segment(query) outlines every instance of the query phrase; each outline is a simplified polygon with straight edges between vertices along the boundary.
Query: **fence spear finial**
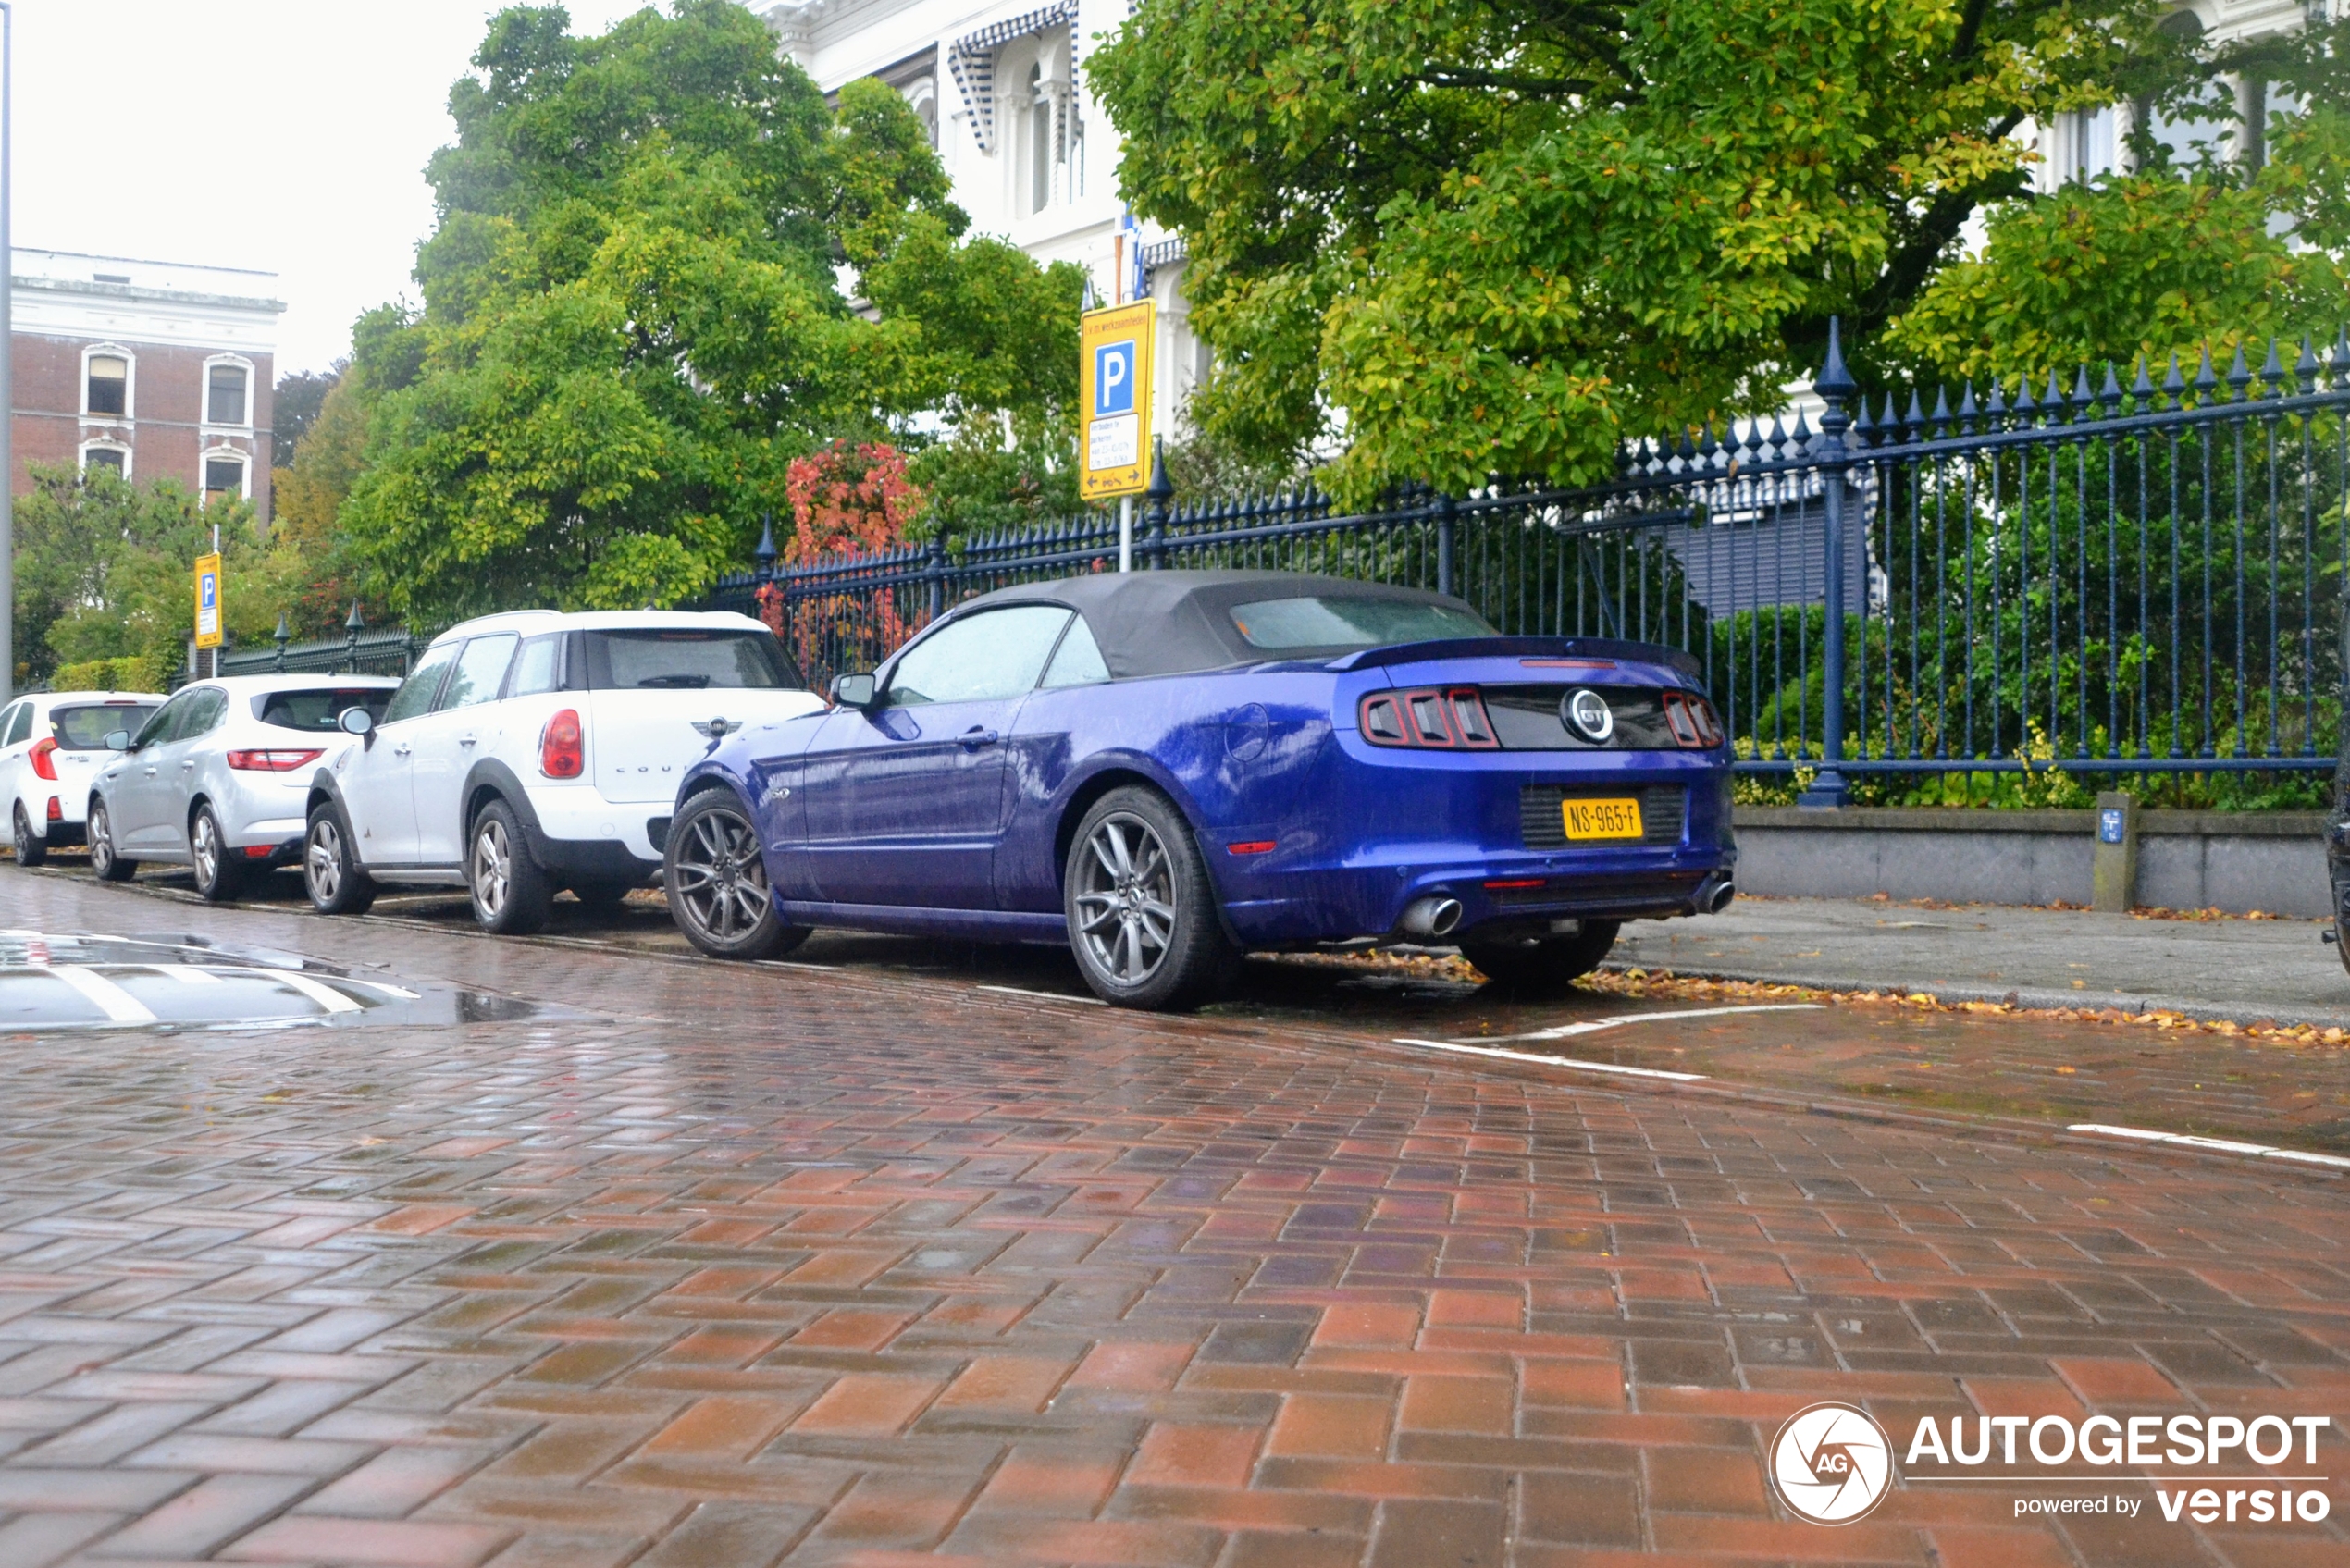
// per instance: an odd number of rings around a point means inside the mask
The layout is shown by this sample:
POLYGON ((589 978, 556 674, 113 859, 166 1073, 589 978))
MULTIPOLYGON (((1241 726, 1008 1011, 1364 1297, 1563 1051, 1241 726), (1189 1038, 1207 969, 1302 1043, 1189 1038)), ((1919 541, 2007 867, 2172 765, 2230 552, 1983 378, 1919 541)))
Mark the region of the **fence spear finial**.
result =
POLYGON ((762 534, 753 553, 761 578, 773 575, 773 565, 778 554, 773 534, 773 514, 770 512, 762 514, 762 534))

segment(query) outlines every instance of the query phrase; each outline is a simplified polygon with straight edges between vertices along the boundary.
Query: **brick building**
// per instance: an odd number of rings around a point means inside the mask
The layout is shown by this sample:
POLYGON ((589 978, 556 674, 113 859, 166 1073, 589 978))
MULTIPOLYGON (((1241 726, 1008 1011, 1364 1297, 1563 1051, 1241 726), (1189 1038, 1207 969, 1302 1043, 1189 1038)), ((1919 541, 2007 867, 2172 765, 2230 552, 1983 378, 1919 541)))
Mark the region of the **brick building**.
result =
POLYGON ((169 475, 208 494, 230 493, 250 498, 265 524, 269 516, 274 337, 283 304, 274 297, 275 274, 18 248, 13 265, 13 492, 30 489, 29 463, 113 466, 136 482, 169 475))

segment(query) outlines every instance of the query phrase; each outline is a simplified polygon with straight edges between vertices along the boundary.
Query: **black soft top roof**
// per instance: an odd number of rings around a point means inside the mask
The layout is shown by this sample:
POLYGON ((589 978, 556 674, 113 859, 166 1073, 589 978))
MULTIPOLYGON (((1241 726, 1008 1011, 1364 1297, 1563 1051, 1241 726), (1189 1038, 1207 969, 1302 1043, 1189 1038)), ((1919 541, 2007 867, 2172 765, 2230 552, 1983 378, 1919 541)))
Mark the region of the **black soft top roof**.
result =
POLYGON ((1181 673, 1317 656, 1314 649, 1270 650, 1252 646, 1242 636, 1230 613, 1235 606, 1268 599, 1312 597, 1441 604, 1475 615, 1462 599, 1429 591, 1323 575, 1284 572, 1175 570, 1085 575, 1002 588, 957 607, 958 617, 983 608, 1025 603, 1058 603, 1082 613, 1113 677, 1181 673))

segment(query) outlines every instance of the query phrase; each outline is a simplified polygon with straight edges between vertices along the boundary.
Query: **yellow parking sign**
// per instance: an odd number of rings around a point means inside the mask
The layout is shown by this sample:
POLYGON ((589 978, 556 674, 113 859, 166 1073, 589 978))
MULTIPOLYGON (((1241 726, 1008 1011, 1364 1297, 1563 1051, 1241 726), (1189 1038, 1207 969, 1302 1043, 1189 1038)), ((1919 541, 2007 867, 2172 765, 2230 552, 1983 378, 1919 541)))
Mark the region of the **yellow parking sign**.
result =
POLYGON ((1156 302, 1144 302, 1086 313, 1081 318, 1081 494, 1088 500, 1140 493, 1148 488, 1151 426, 1152 348, 1155 336, 1156 302))
POLYGON ((195 606, 195 645, 201 648, 217 648, 222 645, 221 559, 217 553, 198 558, 194 569, 195 606))

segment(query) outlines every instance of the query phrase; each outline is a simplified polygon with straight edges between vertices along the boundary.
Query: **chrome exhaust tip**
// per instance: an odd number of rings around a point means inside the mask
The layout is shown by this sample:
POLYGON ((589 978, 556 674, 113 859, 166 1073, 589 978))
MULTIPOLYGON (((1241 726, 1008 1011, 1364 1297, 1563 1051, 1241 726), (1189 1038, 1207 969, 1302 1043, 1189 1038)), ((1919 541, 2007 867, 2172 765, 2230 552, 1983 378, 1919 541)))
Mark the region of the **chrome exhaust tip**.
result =
POLYGON ((1409 934, 1426 937, 1443 937, 1459 926, 1464 911, 1459 901, 1448 896, 1428 896, 1416 900, 1406 908, 1399 923, 1402 931, 1409 934))
POLYGON ((1736 895, 1735 882, 1725 880, 1717 887, 1707 901, 1704 912, 1711 914, 1719 914, 1730 906, 1736 895))

